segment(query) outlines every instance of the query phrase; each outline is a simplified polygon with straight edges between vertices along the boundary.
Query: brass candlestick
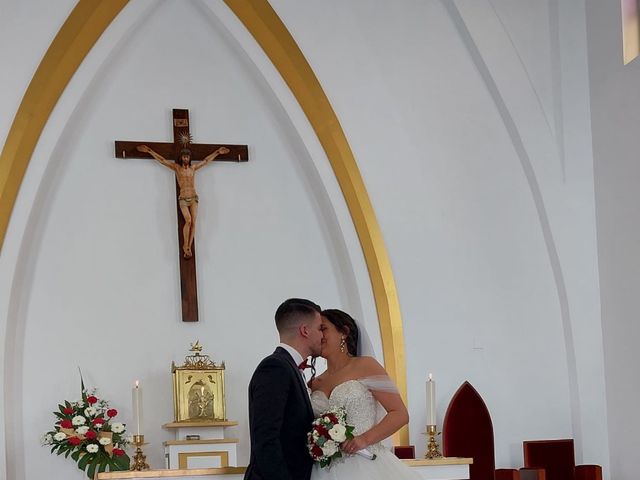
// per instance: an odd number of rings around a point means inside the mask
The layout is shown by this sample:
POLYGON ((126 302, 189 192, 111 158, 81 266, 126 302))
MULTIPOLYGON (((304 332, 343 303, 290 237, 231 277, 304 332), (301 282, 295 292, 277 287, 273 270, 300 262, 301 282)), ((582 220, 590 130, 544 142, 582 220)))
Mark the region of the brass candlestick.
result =
POLYGON ((427 450, 424 458, 428 459, 441 458, 442 454, 439 449, 439 445, 435 439, 435 437, 441 433, 437 431, 437 425, 427 425, 427 430, 426 434, 430 437, 427 446, 427 450))
POLYGON ((142 445, 145 445, 144 440, 144 435, 133 435, 133 442, 135 446, 136 444, 136 449, 130 469, 132 471, 140 471, 149 470, 150 468, 146 461, 146 456, 143 452, 142 445))

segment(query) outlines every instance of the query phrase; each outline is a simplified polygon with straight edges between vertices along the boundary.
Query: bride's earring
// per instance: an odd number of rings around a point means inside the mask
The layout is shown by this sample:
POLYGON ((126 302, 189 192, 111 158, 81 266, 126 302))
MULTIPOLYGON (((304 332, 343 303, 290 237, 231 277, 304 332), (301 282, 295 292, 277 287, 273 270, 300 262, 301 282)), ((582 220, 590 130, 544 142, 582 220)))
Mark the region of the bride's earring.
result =
POLYGON ((343 354, 345 352, 346 342, 344 334, 341 338, 340 346, 340 350, 343 354))

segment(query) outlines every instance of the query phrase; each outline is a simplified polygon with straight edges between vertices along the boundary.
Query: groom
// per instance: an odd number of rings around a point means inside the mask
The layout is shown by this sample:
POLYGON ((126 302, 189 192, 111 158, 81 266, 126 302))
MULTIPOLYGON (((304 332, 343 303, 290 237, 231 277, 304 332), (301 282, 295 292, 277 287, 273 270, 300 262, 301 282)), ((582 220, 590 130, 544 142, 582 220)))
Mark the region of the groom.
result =
POLYGON ((321 326, 320 307, 309 300, 293 298, 285 301, 276 309, 275 320, 281 342, 274 353, 263 359, 256 369, 249 384, 249 417, 251 444, 250 462, 244 477, 245 480, 310 480, 312 461, 306 445, 313 418, 313 412, 304 380, 299 367, 308 356, 318 356, 321 351, 322 331, 321 326))

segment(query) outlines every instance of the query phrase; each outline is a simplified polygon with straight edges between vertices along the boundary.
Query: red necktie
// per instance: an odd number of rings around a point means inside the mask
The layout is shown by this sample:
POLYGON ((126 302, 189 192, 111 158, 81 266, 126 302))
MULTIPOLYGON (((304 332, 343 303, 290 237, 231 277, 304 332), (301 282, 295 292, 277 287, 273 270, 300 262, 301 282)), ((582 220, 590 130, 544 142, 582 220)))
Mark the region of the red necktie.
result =
POLYGON ((298 367, 300 370, 304 370, 311 367, 312 366, 308 363, 306 357, 298 366, 298 367))

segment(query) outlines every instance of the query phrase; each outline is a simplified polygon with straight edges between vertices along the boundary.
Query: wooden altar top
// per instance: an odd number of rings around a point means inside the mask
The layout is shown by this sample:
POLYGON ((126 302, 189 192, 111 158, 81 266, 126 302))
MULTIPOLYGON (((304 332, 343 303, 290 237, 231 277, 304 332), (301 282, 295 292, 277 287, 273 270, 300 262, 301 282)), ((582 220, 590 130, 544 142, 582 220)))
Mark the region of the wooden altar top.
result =
POLYGON ((415 467, 422 466, 447 465, 469 465, 473 464, 473 458, 459 457, 439 457, 441 458, 427 459, 403 459, 402 461, 409 466, 415 467))
POLYGON ((168 478, 191 477, 219 475, 242 475, 246 472, 246 467, 223 467, 221 468, 187 469, 172 469, 150 470, 137 472, 135 471, 125 471, 117 472, 99 473, 96 478, 98 480, 133 479, 144 478, 168 478))

